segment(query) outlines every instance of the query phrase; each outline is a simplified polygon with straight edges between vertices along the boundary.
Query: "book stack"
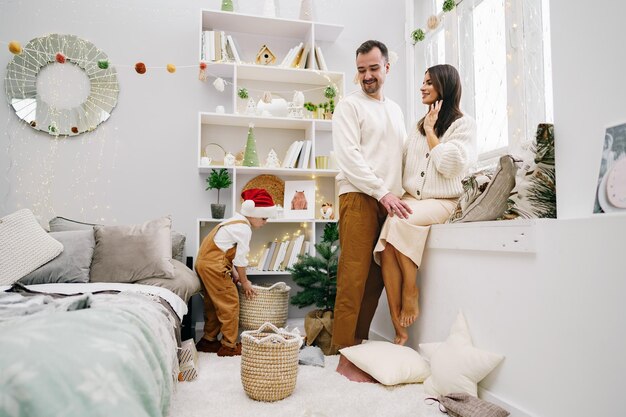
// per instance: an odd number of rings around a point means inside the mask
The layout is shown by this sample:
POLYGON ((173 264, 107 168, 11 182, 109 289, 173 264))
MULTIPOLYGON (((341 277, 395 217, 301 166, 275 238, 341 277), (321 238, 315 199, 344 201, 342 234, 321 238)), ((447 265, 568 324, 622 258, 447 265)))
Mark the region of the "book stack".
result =
POLYGON ((291 144, 286 153, 281 166, 283 168, 291 168, 308 169, 310 166, 312 143, 309 139, 302 141, 296 141, 291 144))
POLYGON ((293 266, 297 261, 299 255, 310 252, 311 247, 310 242, 304 240, 304 235, 294 236, 291 240, 268 242, 263 249, 257 266, 257 270, 266 271, 283 271, 293 266))
POLYGON ((205 61, 224 62, 229 62, 242 63, 235 43, 231 35, 226 35, 224 31, 217 31, 209 30, 202 32, 201 47, 201 60, 205 61))
POLYGON ((300 42, 299 44, 290 49, 279 66, 286 68, 313 69, 318 69, 323 71, 327 71, 327 67, 320 48, 300 42))

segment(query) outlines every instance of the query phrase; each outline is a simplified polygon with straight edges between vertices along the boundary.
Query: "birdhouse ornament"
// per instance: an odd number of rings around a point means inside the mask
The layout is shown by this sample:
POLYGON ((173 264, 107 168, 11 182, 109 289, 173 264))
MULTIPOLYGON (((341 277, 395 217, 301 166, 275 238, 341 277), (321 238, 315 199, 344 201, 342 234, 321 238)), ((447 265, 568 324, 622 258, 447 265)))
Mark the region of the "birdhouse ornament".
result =
POLYGON ((266 46, 268 45, 263 45, 257 54, 256 59, 255 61, 257 65, 271 65, 275 63, 276 61, 276 57, 274 53, 266 46))

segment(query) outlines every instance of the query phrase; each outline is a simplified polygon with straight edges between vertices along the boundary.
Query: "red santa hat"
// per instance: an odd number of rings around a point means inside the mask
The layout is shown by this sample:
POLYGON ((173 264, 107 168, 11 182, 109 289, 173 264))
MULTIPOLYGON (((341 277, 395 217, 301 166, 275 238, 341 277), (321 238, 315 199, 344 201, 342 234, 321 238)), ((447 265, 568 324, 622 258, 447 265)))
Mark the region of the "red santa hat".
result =
POLYGON ((276 211, 276 207, 270 194, 264 189, 254 188, 243 191, 241 195, 243 201, 241 209, 241 214, 248 217, 263 218, 268 218, 275 217, 276 211))

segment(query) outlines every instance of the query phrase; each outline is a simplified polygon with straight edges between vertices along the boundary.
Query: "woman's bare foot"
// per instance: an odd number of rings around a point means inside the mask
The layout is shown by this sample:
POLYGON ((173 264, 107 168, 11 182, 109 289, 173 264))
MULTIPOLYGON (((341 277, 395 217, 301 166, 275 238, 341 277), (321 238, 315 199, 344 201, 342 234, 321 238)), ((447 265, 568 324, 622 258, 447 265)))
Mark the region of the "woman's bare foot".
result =
POLYGON ((408 332, 403 327, 401 330, 399 329, 396 330, 396 336, 394 340, 394 344, 403 345, 407 342, 408 338, 408 332))
POLYGON ((411 297, 403 297, 402 308, 401 308, 399 320, 402 327, 408 327, 414 323, 419 314, 419 309, 418 300, 417 296, 411 297))

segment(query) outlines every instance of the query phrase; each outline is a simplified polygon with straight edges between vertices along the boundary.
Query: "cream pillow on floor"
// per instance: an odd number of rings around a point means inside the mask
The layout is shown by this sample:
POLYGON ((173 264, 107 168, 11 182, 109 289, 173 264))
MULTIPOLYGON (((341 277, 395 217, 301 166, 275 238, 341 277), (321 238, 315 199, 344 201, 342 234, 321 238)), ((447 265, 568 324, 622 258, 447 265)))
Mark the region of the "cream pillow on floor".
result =
POLYGON ((430 361, 431 376, 423 383, 427 394, 437 396, 463 392, 477 397, 477 384, 485 377, 503 360, 503 356, 478 349, 473 346, 465 318, 462 313, 459 313, 446 341, 438 346, 434 344, 420 344, 420 349, 431 354, 430 361))
POLYGON ((381 341, 370 341, 365 343, 341 349, 340 352, 344 356, 357 367, 370 375, 383 385, 389 386, 406 383, 420 383, 431 374, 428 365, 422 357, 414 350, 408 347, 394 344, 389 342, 381 341))
POLYGON ((0 219, 0 285, 10 285, 59 255, 63 250, 63 245, 48 235, 39 224, 31 211, 27 209, 22 209, 0 219))

